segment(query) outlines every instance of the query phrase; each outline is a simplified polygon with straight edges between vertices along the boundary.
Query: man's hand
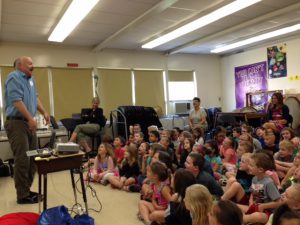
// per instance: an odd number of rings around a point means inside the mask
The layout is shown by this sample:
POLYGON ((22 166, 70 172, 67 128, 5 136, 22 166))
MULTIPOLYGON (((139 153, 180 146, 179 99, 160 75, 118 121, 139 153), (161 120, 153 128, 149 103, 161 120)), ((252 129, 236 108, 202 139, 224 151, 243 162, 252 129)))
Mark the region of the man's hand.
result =
POLYGON ((46 111, 43 116, 44 116, 45 124, 45 125, 49 125, 50 123, 50 117, 48 113, 46 111))
POLYGON ((33 118, 29 120, 28 123, 29 128, 31 131, 35 131, 37 128, 37 123, 36 122, 33 118))

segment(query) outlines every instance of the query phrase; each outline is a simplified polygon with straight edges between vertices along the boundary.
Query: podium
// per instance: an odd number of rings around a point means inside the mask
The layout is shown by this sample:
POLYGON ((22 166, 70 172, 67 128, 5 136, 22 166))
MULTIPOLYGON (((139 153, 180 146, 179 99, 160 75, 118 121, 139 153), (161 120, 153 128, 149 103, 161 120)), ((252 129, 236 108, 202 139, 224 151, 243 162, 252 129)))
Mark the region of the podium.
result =
POLYGON ((262 126, 262 124, 266 121, 267 115, 266 113, 252 112, 217 112, 214 123, 214 127, 215 127, 221 122, 225 123, 226 125, 221 124, 224 126, 229 125, 234 126, 238 126, 241 122, 245 122, 254 127, 262 126))
MULTIPOLYGON (((80 181, 82 190, 82 194, 86 209, 88 209, 86 193, 84 185, 83 174, 81 169, 82 159, 85 153, 81 151, 75 154, 61 155, 53 155, 49 157, 45 158, 36 157, 34 161, 37 167, 38 177, 38 192, 39 196, 44 195, 43 206, 43 210, 47 210, 47 174, 49 173, 58 172, 66 170, 70 170, 72 186, 74 194, 75 201, 77 204, 77 198, 75 184, 74 173, 74 169, 78 169, 80 177, 80 181), (42 191, 42 176, 43 178, 43 194, 42 191)), ((39 205, 39 214, 41 211, 41 200, 40 196, 38 201, 39 205)))

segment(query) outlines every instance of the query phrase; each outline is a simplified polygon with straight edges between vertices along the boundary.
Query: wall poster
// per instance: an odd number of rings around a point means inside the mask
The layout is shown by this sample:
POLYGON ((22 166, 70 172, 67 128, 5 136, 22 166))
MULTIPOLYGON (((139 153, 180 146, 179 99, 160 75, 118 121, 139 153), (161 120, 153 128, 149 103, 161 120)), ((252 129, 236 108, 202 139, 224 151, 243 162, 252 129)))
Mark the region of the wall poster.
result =
POLYGON ((280 45, 269 47, 267 48, 268 66, 268 70, 269 78, 271 79, 275 78, 286 77, 287 75, 287 65, 286 48, 287 48, 286 44, 280 44, 280 45))
MULTIPOLYGON (((246 93, 258 91, 265 91, 268 89, 267 86, 267 64, 264 60, 264 62, 255 63, 255 64, 246 65, 238 67, 235 67, 235 88, 236 104, 236 108, 241 108, 245 107, 246 101, 246 93)), ((257 106, 263 105, 268 100, 264 98, 259 95, 256 95, 258 96, 253 97, 252 101, 254 105, 254 107, 257 106)))

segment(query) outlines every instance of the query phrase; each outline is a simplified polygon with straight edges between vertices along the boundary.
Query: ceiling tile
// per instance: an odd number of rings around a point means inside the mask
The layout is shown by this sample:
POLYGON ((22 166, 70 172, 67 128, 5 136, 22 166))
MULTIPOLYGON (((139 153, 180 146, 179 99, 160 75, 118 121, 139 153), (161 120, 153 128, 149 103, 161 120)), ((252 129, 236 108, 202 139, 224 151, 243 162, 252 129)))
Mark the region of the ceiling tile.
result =
POLYGON ((54 4, 40 3, 37 4, 33 1, 26 1, 18 0, 20 1, 14 0, 4 0, 2 4, 2 12, 7 13, 17 14, 24 15, 29 15, 34 16, 32 15, 41 16, 54 17, 58 16, 61 11, 63 6, 67 3, 67 0, 61 0, 58 4, 54 4))
POLYGON ((120 14, 124 15, 138 17, 136 16, 140 15, 159 2, 158 0, 154 0, 149 3, 140 1, 121 0, 123 1, 120 4, 120 0, 102 0, 96 5, 95 9, 96 11, 98 10, 103 12, 107 12, 111 13, 120 14))
POLYGON ((203 9, 208 7, 213 4, 213 5, 218 4, 223 4, 227 2, 227 3, 232 2, 229 0, 179 0, 179 1, 172 5, 172 7, 176 7, 184 9, 187 9, 195 11, 202 11, 203 9))
POLYGON ((95 23, 114 24, 120 25, 121 23, 122 25, 126 24, 135 19, 135 17, 116 13, 111 13, 99 11, 92 11, 85 19, 85 21, 93 22, 95 23))

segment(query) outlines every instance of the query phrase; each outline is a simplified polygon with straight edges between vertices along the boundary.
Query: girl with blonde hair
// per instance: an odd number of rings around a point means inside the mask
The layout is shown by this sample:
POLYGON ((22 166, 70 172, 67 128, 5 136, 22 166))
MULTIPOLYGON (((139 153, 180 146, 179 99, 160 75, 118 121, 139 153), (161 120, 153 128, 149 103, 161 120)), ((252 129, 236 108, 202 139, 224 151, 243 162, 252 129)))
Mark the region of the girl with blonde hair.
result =
POLYGON ((192 224, 195 225, 207 225, 209 224, 208 215, 211 209, 213 202, 213 197, 205 186, 199 184, 196 184, 192 185, 186 189, 186 194, 184 200, 186 208, 189 210, 192 218, 192 224))

